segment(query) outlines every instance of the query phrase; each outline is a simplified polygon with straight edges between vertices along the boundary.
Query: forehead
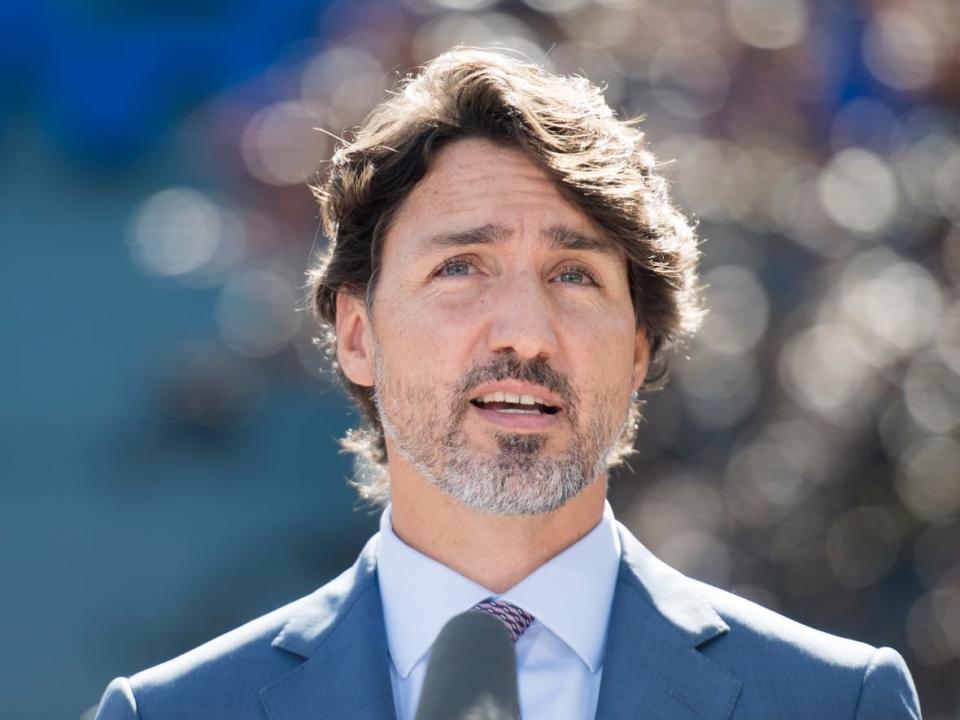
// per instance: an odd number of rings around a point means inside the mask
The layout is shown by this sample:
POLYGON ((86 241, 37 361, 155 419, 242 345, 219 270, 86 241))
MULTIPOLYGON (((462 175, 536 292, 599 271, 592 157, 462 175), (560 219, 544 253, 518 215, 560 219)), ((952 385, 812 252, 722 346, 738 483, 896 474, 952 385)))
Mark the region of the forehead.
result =
POLYGON ((413 189, 399 210, 389 234, 402 239, 406 250, 416 251, 438 235, 470 231, 483 226, 505 227, 514 233, 532 224, 542 228, 564 228, 582 236, 595 238, 608 249, 613 248, 585 214, 563 196, 553 180, 521 150, 501 145, 485 139, 472 138, 457 141, 441 149, 433 159, 426 175, 413 189))

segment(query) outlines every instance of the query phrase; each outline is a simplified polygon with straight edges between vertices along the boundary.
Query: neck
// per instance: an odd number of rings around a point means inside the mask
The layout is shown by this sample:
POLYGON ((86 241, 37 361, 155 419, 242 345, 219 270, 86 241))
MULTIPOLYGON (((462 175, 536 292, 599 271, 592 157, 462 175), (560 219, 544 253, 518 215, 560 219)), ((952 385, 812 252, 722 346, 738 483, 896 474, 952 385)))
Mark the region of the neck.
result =
MULTIPOLYGON (((497 594, 505 592, 540 566, 580 539, 596 526, 602 516, 607 485, 606 477, 599 477, 577 496, 555 511, 531 516, 500 516, 479 512, 466 507, 438 489, 407 464, 400 461, 390 463, 392 516, 392 527, 397 536, 410 546, 497 594)), ((395 459, 398 453, 389 453, 395 459)))

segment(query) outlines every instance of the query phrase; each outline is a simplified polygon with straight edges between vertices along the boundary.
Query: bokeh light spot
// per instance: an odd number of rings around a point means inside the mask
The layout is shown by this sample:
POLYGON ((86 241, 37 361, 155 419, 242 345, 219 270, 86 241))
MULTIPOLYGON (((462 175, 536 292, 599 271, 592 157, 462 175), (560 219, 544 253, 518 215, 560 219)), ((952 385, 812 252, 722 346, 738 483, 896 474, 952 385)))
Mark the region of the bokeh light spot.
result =
POLYGON ((130 241, 134 261, 147 273, 164 276, 175 276, 197 271, 213 258, 221 240, 222 223, 219 208, 204 193, 184 188, 173 188, 156 193, 144 202, 134 216, 130 241))
POLYGON ((698 349, 687 363, 681 364, 678 380, 684 395, 685 404, 693 417, 701 426, 713 428, 728 427, 739 423, 756 405, 760 392, 760 383, 756 366, 750 356, 713 354, 704 346, 698 349))
POLYGON ((857 412, 859 405, 868 401, 875 392, 870 366, 859 338, 847 325, 836 323, 824 323, 802 330, 786 343, 781 353, 780 376, 785 388, 798 403, 829 419, 840 420, 857 412))
POLYGON ((887 162, 874 153, 858 148, 848 148, 835 155, 823 170, 819 180, 820 199, 826 213, 838 224, 854 232, 870 234, 880 231, 892 220, 897 209, 898 190, 894 174, 887 162))
MULTIPOLYGON (((376 57, 361 49, 347 46, 333 48, 319 54, 308 63, 301 77, 301 93, 307 101, 330 107, 333 116, 342 121, 352 122, 366 114, 381 98, 385 90, 386 79, 384 70, 376 57)), ((338 135, 342 128, 324 128, 338 135)))
POLYGON ((933 276, 921 265, 901 259, 894 253, 884 248, 878 248, 860 254, 852 259, 839 284, 841 310, 850 323, 878 342, 863 344, 860 351, 869 358, 870 363, 879 366, 890 362, 905 353, 913 351, 931 342, 939 326, 942 304, 942 292, 933 276))
POLYGON ((960 445, 953 437, 935 436, 920 441, 903 456, 896 484, 897 492, 904 503, 917 518, 926 521, 935 521, 954 515, 960 508, 960 445))
POLYGON ((559 14, 570 13, 581 9, 590 3, 591 0, 522 0, 525 4, 534 9, 543 13, 552 14, 559 14))
POLYGON ((724 265, 711 270, 703 277, 706 288, 706 305, 710 310, 705 320, 702 332, 702 342, 714 353, 738 355, 749 351, 756 345, 766 332, 769 314, 769 304, 766 291, 752 271, 739 265, 724 265))
POLYGON ((653 89, 654 96, 663 108, 672 114, 685 119, 698 119, 706 117, 721 108, 726 100, 731 80, 727 61, 713 49, 701 43, 686 41, 661 47, 652 58, 649 67, 649 81, 653 89))
POLYGON ((296 101, 285 101, 262 109, 251 118, 243 133, 241 147, 244 162, 252 175, 266 184, 277 185, 304 184, 316 173, 322 162, 328 159, 330 152, 330 137, 317 128, 324 128, 327 121, 327 115, 323 107, 315 103, 296 101))
MULTIPOLYGON (((934 352, 919 355, 911 361, 904 378, 903 385, 906 406, 913 417, 922 427, 933 433, 946 434, 960 427, 960 377, 943 364, 934 352)), ((960 468, 957 468, 958 478, 960 478, 960 468)))
POLYGON ((937 350, 941 359, 956 374, 960 377, 960 300, 957 300, 945 310, 942 316, 941 323, 937 337, 937 350))
POLYGON ((424 62, 457 45, 511 49, 513 55, 539 60, 543 58, 546 69, 552 69, 552 64, 539 43, 538 35, 521 19, 504 13, 487 12, 478 14, 453 13, 442 15, 427 22, 418 30, 413 40, 414 54, 418 61, 424 62))
POLYGON ((805 37, 808 21, 808 10, 804 0, 727 0, 726 4, 727 18, 730 29, 737 38, 747 45, 764 49, 781 49, 796 45, 805 37))
POLYGON ((891 8, 879 11, 871 20, 864 36, 863 55, 866 65, 875 76, 884 83, 899 90, 917 90, 929 84, 934 78, 939 61, 936 35, 917 15, 898 9, 891 8))

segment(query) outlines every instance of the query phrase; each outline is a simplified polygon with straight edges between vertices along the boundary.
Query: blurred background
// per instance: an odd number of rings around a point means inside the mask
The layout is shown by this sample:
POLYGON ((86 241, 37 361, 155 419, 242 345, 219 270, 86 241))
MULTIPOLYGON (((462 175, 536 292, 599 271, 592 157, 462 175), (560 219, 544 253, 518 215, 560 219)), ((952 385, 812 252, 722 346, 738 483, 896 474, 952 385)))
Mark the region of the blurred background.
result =
POLYGON ((613 482, 612 500, 619 517, 660 556, 690 574, 757 600, 807 624, 903 652, 913 672, 927 720, 960 719, 960 7, 955 0, 217 0, 24 0, 0 4, 0 317, 5 337, 0 355, 0 718, 89 718, 108 680, 159 662, 315 588, 347 566, 377 523, 346 484, 351 468, 334 441, 356 420, 311 342, 316 327, 301 309, 305 268, 325 243, 306 182, 322 171, 338 135, 355 125, 405 71, 457 43, 514 47, 557 72, 583 74, 605 85, 608 101, 625 116, 641 115, 654 151, 667 165, 679 202, 700 224, 710 314, 701 336, 674 359, 672 385, 649 399, 637 455, 613 482))

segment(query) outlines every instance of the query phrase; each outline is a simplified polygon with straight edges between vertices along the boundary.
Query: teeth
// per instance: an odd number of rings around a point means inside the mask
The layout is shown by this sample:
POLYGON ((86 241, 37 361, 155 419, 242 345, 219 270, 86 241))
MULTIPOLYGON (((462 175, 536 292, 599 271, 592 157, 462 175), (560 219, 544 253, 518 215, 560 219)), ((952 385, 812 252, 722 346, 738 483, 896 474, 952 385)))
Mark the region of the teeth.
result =
POLYGON ((499 391, 487 394, 478 399, 481 403, 500 402, 505 402, 514 404, 529 405, 542 405, 547 406, 550 404, 545 400, 537 396, 508 393, 499 391))
POLYGON ((539 412, 535 410, 530 410, 519 408, 504 408, 496 411, 501 413, 522 414, 539 414, 539 412))

